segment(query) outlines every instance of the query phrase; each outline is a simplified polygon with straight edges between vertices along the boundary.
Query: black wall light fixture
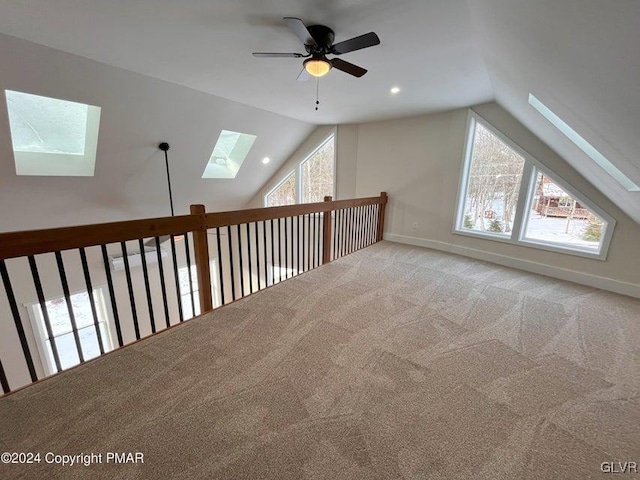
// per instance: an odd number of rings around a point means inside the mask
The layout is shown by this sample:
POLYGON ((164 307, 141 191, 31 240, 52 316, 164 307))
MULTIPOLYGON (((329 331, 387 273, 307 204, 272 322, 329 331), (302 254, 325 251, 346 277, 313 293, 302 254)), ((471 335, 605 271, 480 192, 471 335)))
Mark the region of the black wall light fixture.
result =
POLYGON ((169 194, 170 207, 171 211, 171 216, 174 216, 174 209, 172 193, 171 180, 169 167, 168 154, 168 150, 170 149, 170 145, 166 142, 163 142, 158 145, 159 149, 164 152, 166 169, 168 190, 169 194))

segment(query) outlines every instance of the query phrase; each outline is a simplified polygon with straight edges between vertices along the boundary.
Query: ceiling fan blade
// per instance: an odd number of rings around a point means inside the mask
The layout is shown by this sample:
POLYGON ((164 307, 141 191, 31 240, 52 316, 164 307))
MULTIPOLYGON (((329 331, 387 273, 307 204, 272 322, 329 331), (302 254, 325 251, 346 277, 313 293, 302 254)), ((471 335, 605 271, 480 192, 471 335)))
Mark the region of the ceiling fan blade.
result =
POLYGON ((297 78, 297 81, 307 81, 310 79, 310 75, 304 67, 297 78))
POLYGON ((363 68, 338 58, 335 58, 330 61, 333 67, 344 72, 359 78, 360 77, 367 73, 367 70, 363 68))
POLYGON ((284 20, 289 27, 303 43, 305 45, 317 46, 317 43, 301 19, 293 17, 284 17, 284 20))
POLYGON ((254 57, 263 58, 301 58, 306 56, 299 53, 278 53, 258 52, 254 52, 253 55, 254 57))
POLYGON ((361 49, 366 48, 380 44, 380 38, 373 32, 372 32, 340 42, 332 46, 332 53, 340 55, 342 54, 361 49))

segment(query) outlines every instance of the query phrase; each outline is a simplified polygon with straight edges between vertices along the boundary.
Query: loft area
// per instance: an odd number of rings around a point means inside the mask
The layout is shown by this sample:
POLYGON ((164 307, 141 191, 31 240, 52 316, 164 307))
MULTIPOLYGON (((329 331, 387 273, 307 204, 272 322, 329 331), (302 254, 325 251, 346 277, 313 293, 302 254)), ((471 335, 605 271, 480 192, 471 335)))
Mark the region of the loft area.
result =
POLYGON ((637 75, 640 5, 508 3, 491 0, 381 4, 289 6, 182 2, 180 7, 134 0, 124 8, 92 0, 75 7, 36 1, 0 3, 0 90, 0 339, 0 452, 16 452, 0 469, 1 478, 320 478, 594 478, 611 473, 633 473, 640 374, 633 350, 640 310, 639 255, 640 221, 637 75), (21 462, 20 452, 60 452, 77 456, 78 466, 21 462), (118 451, 121 466, 86 460, 88 452, 118 451))

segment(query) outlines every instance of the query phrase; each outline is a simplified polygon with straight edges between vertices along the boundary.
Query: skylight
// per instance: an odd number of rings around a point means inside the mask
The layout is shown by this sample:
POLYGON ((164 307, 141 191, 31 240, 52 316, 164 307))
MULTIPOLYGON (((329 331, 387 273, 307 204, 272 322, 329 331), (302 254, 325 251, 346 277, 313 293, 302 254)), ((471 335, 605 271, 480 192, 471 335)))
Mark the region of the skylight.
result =
POLYGON ((202 178, 235 178, 248 153, 257 137, 253 135, 224 130, 222 130, 219 136, 213 151, 203 173, 202 178))
POLYGON ((625 188, 629 191, 640 191, 640 187, 630 179, 581 136, 531 93, 529 95, 529 104, 533 107, 582 150, 602 168, 625 188))
POLYGON ((84 104, 14 91, 6 90, 5 92, 17 175, 60 176, 93 176, 94 172, 101 108, 84 104))

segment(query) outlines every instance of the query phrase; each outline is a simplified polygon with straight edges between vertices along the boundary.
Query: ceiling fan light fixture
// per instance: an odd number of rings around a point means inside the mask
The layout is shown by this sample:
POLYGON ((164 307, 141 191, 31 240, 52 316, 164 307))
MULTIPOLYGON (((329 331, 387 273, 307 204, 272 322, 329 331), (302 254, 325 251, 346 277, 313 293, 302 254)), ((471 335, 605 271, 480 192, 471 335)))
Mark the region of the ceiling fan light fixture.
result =
POLYGON ((331 63, 325 59, 321 58, 310 58, 304 61, 304 67, 307 72, 311 75, 315 77, 321 77, 325 75, 329 72, 332 67, 331 63))

